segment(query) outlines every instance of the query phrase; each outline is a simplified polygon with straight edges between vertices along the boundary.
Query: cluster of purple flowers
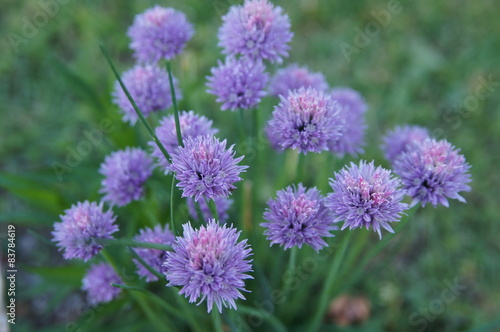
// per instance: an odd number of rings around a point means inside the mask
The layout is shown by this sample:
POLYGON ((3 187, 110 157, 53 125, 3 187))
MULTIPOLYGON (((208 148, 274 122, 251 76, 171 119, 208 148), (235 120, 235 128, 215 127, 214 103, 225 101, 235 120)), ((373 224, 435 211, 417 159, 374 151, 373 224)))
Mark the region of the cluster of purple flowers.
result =
MULTIPOLYGON (((213 135, 217 133, 218 129, 212 127, 212 121, 205 117, 196 114, 192 111, 182 111, 179 115, 179 122, 182 136, 184 140, 190 137, 209 135, 213 135)), ((173 154, 178 146, 177 132, 176 129, 174 115, 170 115, 161 119, 159 124, 155 130, 156 135, 169 154, 173 154)), ((168 174, 170 170, 170 163, 160 150, 156 142, 152 141, 148 143, 153 149, 152 154, 158 161, 159 166, 163 169, 164 173, 168 174)))
POLYGON ((172 252, 167 252, 166 260, 164 264, 166 277, 169 281, 168 286, 183 286, 178 294, 184 294, 191 303, 202 297, 198 304, 206 300, 208 312, 211 312, 214 302, 221 313, 222 306, 236 309, 235 299, 245 299, 241 292, 245 290, 244 280, 252 277, 246 273, 252 272, 250 255, 251 250, 246 240, 238 242, 240 232, 231 226, 221 225, 211 218, 205 226, 201 226, 198 230, 194 230, 189 222, 183 225, 183 236, 176 239, 172 252))
MULTIPOLYGON (((156 142, 149 142, 152 152, 165 174, 173 172, 192 218, 203 224, 195 230, 189 221, 183 225, 183 235, 175 237, 169 227, 160 225, 141 229, 133 241, 171 246, 171 251, 135 247, 137 274, 149 282, 158 281, 158 276, 150 268, 166 276, 169 286, 181 286, 179 293, 193 302, 206 300, 208 313, 216 306, 220 313, 223 307, 236 309, 236 299, 244 299, 245 279, 252 279, 252 252, 247 240, 238 241, 241 232, 225 223, 229 220, 228 210, 233 202, 229 197, 247 166, 239 165, 244 156, 236 157, 234 147, 214 136, 219 130, 212 127, 212 121, 191 111, 184 111, 178 116, 183 144, 179 144, 174 115, 163 117, 154 132, 168 153, 169 159, 159 149, 156 142), (212 202, 216 208, 216 217, 209 208, 212 202)), ((426 129, 416 126, 402 126, 388 132, 383 138, 382 149, 394 172, 363 160, 357 164, 352 163, 334 174, 330 181, 332 192, 323 197, 316 187, 307 188, 300 183, 278 191, 275 198, 268 200, 261 225, 271 245, 277 244, 285 249, 307 245, 318 251, 328 245, 324 238, 335 236, 330 232, 338 230, 337 223, 344 222, 340 230, 360 228, 372 229, 382 238, 382 229, 393 233, 392 223, 398 222, 410 205, 403 202, 406 195, 413 198, 412 206, 418 203, 448 206, 448 198, 466 202, 459 192, 470 190, 470 166, 456 148, 446 141, 431 139, 426 129)), ((328 151, 338 155, 362 153, 366 126, 364 117, 368 107, 360 93, 349 88, 330 89, 323 75, 294 64, 277 71, 269 86, 270 94, 281 98, 265 128, 272 147, 278 150, 293 149, 301 153, 328 151)), ((228 57, 211 70, 207 85, 209 93, 216 95, 222 110, 252 109, 265 97, 268 82, 265 61, 281 63, 288 54, 292 34, 288 16, 266 0, 245 0, 244 5, 232 6, 224 18, 219 33, 219 44, 228 57)), ((128 31, 134 56, 140 63, 123 74, 123 80, 136 103, 145 116, 172 106, 171 91, 181 98, 176 79, 171 87, 167 73, 155 65, 162 59, 169 60, 180 53, 195 31, 184 14, 174 9, 156 6, 137 16, 128 31)), ((112 210, 105 211, 102 203, 84 201, 70 207, 54 226, 53 239, 66 259, 78 258, 88 262, 102 250, 104 240, 111 239, 118 228, 112 210)), ((153 172, 153 159, 140 148, 128 148, 109 154, 101 165, 103 201, 113 206, 123 206, 143 196, 143 185, 153 172)), ((91 305, 112 301, 122 289, 111 286, 122 282, 110 264, 98 263, 92 265, 83 279, 83 288, 91 305)), ((123 115, 123 120, 134 124, 138 117, 121 87, 116 84, 113 96, 123 115)))

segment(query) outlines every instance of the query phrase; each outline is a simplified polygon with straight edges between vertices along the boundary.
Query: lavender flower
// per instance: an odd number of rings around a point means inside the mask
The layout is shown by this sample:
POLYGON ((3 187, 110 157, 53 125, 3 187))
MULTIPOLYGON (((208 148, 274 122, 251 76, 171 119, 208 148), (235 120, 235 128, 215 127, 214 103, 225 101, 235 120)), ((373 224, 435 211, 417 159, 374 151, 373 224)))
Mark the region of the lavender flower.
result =
POLYGON ((266 93, 264 90, 268 80, 268 76, 265 72, 265 68, 261 61, 254 61, 247 58, 236 59, 229 56, 223 64, 219 59, 218 66, 211 69, 212 76, 207 77, 208 81, 206 86, 210 89, 206 91, 217 96, 216 101, 222 103, 221 109, 225 110, 229 109, 233 111, 239 109, 249 109, 255 107, 266 93))
MULTIPOLYGON (((179 115, 179 119, 182 136, 184 140, 188 137, 195 137, 201 135, 213 135, 217 133, 219 129, 212 128, 212 121, 203 116, 198 115, 191 111, 187 112, 182 110, 179 115)), ((155 130, 156 135, 169 154, 172 154, 178 146, 177 131, 176 131, 174 115, 170 115, 170 116, 162 118, 159 125, 155 130)), ((164 170, 167 175, 170 169, 170 164, 154 141, 147 143, 153 148, 152 155, 157 158, 159 164, 164 170)))
POLYGON ((243 156, 235 158, 233 149, 234 145, 226 149, 226 140, 220 142, 216 137, 209 135, 204 136, 187 137, 184 142, 184 147, 178 147, 175 152, 171 155, 172 161, 170 169, 176 173, 176 177, 179 182, 177 186, 183 189, 182 197, 193 197, 196 202, 202 197, 209 199, 213 199, 219 197, 227 198, 232 190, 236 188, 232 183, 242 180, 239 176, 239 173, 244 171, 248 166, 241 166, 237 165, 243 158, 243 156))
POLYGON ((394 232, 389 223, 399 221, 401 213, 408 208, 407 204, 401 202, 404 197, 404 190, 399 189, 400 184, 400 180, 392 176, 391 172, 381 167, 375 167, 373 162, 360 161, 359 166, 352 163, 335 174, 335 179, 330 179, 330 184, 333 189, 333 193, 328 194, 326 206, 332 211, 336 221, 344 220, 342 230, 348 227, 351 229, 365 226, 367 229, 371 228, 378 233, 381 239, 381 227, 390 232, 394 232))
POLYGON ((305 67, 300 67, 296 64, 292 64, 277 71, 277 72, 271 80, 269 87, 270 94, 276 96, 282 95, 286 97, 286 96, 290 90, 296 90, 302 87, 311 87, 317 90, 324 91, 328 90, 328 85, 322 73, 311 72, 305 67))
POLYGON ((103 203, 98 204, 94 202, 83 201, 71 206, 71 208, 65 211, 65 215, 60 216, 62 222, 58 222, 54 224, 53 241, 57 243, 59 250, 64 251, 63 256, 66 259, 78 258, 87 261, 98 253, 104 247, 97 241, 103 239, 111 239, 114 232, 118 231, 118 226, 114 224, 116 218, 111 211, 103 211, 103 203))
POLYGON ((186 42, 190 40, 194 33, 193 27, 186 17, 184 13, 171 8, 163 8, 157 5, 136 16, 133 24, 128 30, 128 35, 131 39, 130 47, 134 52, 134 57, 139 61, 143 63, 155 63, 162 59, 170 60, 183 51, 186 42))
POLYGON ((471 180, 469 172, 470 165, 466 161, 463 155, 459 154, 459 150, 445 140, 435 141, 437 140, 428 138, 421 143, 415 144, 408 151, 401 154, 396 160, 394 166, 395 172, 401 177, 403 185, 407 192, 413 199, 412 206, 420 202, 423 207, 429 202, 435 207, 439 204, 449 207, 447 198, 456 199, 462 202, 466 202, 464 198, 458 193, 461 191, 468 191, 472 190, 468 184, 471 180))
POLYGON ((82 281, 82 288, 87 294, 88 302, 92 305, 109 302, 115 298, 121 293, 121 289, 111 285, 111 283, 119 284, 122 282, 119 276, 115 272, 112 266, 106 263, 99 263, 91 266, 82 281))
POLYGON ((199 230, 194 230, 189 222, 183 225, 183 236, 176 238, 172 252, 167 252, 166 260, 164 264, 166 276, 169 282, 167 286, 183 286, 178 294, 185 295, 192 304, 201 296, 199 304, 206 299, 207 305, 207 311, 211 312, 214 302, 221 313, 222 306, 236 309, 235 299, 245 299, 240 291, 245 291, 244 279, 253 279, 246 273, 252 271, 249 257, 251 253, 251 249, 245 240, 237 242, 240 233, 234 227, 221 226, 212 218, 205 226, 201 226, 199 230))
POLYGON ((273 117, 268 123, 266 131, 271 144, 275 149, 282 150, 289 148, 295 149, 302 153, 313 152, 320 152, 328 149, 329 142, 340 138, 343 130, 344 124, 338 115, 340 110, 339 105, 322 92, 311 88, 300 88, 299 90, 291 91, 286 97, 280 96, 281 101, 273 112, 273 117))
POLYGON ((151 158, 144 151, 139 148, 133 148, 127 147, 126 149, 114 152, 106 157, 104 162, 101 164, 99 172, 105 176, 102 182, 102 186, 100 192, 104 194, 103 200, 108 202, 113 205, 122 206, 126 205, 132 201, 140 199, 143 195, 143 183, 151 176, 153 167, 151 158))
POLYGON ((332 222, 329 210, 325 206, 325 200, 320 194, 319 190, 312 188, 308 189, 299 184, 298 187, 290 186, 283 190, 277 191, 277 198, 268 201, 268 207, 264 213, 264 218, 269 222, 261 223, 263 227, 267 228, 264 233, 271 242, 271 245, 278 244, 286 249, 290 248, 297 245, 300 249, 304 243, 311 246, 316 252, 328 244, 321 237, 331 237, 330 231, 338 229, 332 222))
MULTIPOLYGON (((228 212, 227 212, 233 203, 232 199, 219 197, 214 199, 217 211, 218 217, 220 223, 225 223, 228 218, 228 212)), ((216 216, 213 216, 209 206, 205 198, 201 198, 198 202, 202 217, 204 221, 214 218, 216 216)), ((200 219, 198 208, 195 202, 192 198, 188 198, 187 201, 188 210, 190 215, 193 219, 200 219)))
POLYGON ((381 148, 385 155, 386 159, 392 163, 394 163, 397 157, 405 152, 416 143, 421 143, 426 139, 430 137, 427 129, 419 126, 396 126, 395 128, 387 132, 383 139, 383 143, 381 148))
POLYGON ((273 62, 281 62, 283 57, 288 57, 289 44, 294 34, 290 32, 290 22, 288 16, 282 13, 282 7, 274 7, 271 3, 266 0, 246 0, 242 6, 232 6, 227 14, 222 18, 223 24, 219 31, 219 44, 223 49, 223 53, 231 55, 235 55, 239 54, 256 59, 264 59, 273 62))
MULTIPOLYGON (((134 241, 141 242, 162 244, 171 246, 174 241, 175 237, 166 224, 162 229, 161 225, 157 225, 153 228, 145 228, 140 230, 139 234, 134 237, 134 241)), ((145 248, 140 248, 138 249, 134 249, 137 254, 149 265, 159 272, 163 272, 162 265, 166 257, 166 252, 162 250, 145 248)), ((150 282, 158 280, 157 276, 156 276, 143 266, 139 261, 134 259, 134 262, 137 267, 139 275, 145 278, 147 282, 150 282)))
POLYGON ((330 141, 329 150, 339 155, 349 154, 354 155, 363 152, 362 148, 364 137, 364 133, 366 128, 364 116, 367 109, 367 106, 362 96, 356 91, 349 88, 337 88, 332 90, 330 95, 333 100, 338 102, 340 109, 339 117, 344 121, 344 129, 340 138, 330 141))
MULTIPOLYGON (((172 104, 168 75, 166 71, 154 65, 136 66, 125 72, 122 77, 123 83, 127 88, 138 107, 147 118, 151 113, 170 108, 172 104)), ((123 114, 123 121, 128 122, 133 126, 139 118, 137 114, 117 80, 113 92, 113 101, 120 109, 123 114)), ((173 78, 175 94, 178 100, 182 98, 181 92, 177 85, 177 80, 173 78)))

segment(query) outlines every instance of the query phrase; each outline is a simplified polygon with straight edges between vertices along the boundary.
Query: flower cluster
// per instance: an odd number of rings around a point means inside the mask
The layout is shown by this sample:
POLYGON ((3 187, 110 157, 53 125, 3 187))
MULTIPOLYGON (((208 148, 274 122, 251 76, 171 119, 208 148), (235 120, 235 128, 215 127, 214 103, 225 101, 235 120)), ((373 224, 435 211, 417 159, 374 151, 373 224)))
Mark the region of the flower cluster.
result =
POLYGON ((341 231, 348 227, 350 229, 362 227, 371 228, 381 236, 381 227, 390 232, 394 232, 389 223, 399 221, 401 213, 408 208, 407 204, 401 202, 404 197, 404 190, 400 188, 400 180, 394 177, 390 171, 379 167, 375 167, 373 162, 369 163, 362 161, 357 165, 353 163, 335 174, 335 179, 330 179, 330 184, 333 190, 327 197, 326 206, 331 209, 336 221, 344 221, 341 231))
POLYGON ((155 6, 136 16, 133 25, 128 29, 128 34, 131 39, 130 47, 134 52, 134 57, 139 61, 143 63, 155 63, 162 59, 170 60, 183 51, 186 42, 190 40, 194 33, 194 29, 187 19, 184 13, 171 8, 164 8, 159 6, 155 6))
POLYGON ((354 155, 363 151, 362 147, 364 138, 364 133, 366 128, 364 115, 368 107, 360 93, 349 88, 337 88, 332 90, 330 94, 331 98, 339 104, 340 108, 339 116, 344 124, 342 135, 336 140, 330 141, 329 150, 339 155, 349 154, 354 155))
POLYGON ((139 148, 128 148, 122 150, 116 151, 106 157, 99 170, 105 177, 102 182, 102 187, 100 192, 104 194, 103 200, 108 202, 113 205, 122 206, 126 205, 132 201, 140 199, 143 194, 143 184, 149 178, 152 173, 152 160, 145 152, 139 148))
POLYGON ((240 233, 230 226, 220 225, 212 218, 205 226, 201 226, 198 230, 194 230, 190 223, 183 224, 183 237, 177 237, 173 246, 173 252, 167 252, 167 256, 164 264, 166 277, 169 282, 167 286, 183 286, 179 293, 186 296, 191 303, 196 301, 201 295, 201 299, 198 304, 206 300, 208 312, 211 312, 214 302, 221 313, 222 306, 236 309, 235 299, 245 299, 241 292, 245 290, 244 280, 252 277, 246 273, 252 272, 250 255, 251 250, 245 239, 237 243, 240 233))
POLYGON ((112 266, 106 263, 99 263, 91 266, 82 280, 82 288, 87 294, 88 301, 91 305, 95 305, 108 302, 117 297, 121 292, 120 288, 112 286, 111 283, 119 284, 121 283, 121 279, 115 272, 112 266))
MULTIPOLYGON (((163 228, 161 225, 157 225, 153 228, 145 228, 140 230, 139 234, 134 237, 134 242, 153 243, 165 245, 172 245, 175 239, 175 237, 166 224, 163 228)), ((134 249, 134 251, 150 266, 160 273, 162 272, 162 265, 165 260, 166 252, 158 249, 143 248, 134 249)), ((159 279, 156 276, 146 268, 139 261, 134 259, 134 262, 137 268, 137 273, 141 276, 145 278, 147 282, 155 281, 159 279)))
POLYGON ((394 164, 394 170, 401 178, 408 195, 413 198, 412 206, 419 203, 423 206, 430 202, 433 206, 440 204, 448 207, 448 203, 447 198, 456 199, 465 203, 465 199, 458 193, 461 191, 470 191, 470 186, 466 184, 471 181, 468 171, 470 166, 465 160, 464 156, 460 154, 458 149, 445 140, 438 141, 434 139, 428 138, 419 144, 415 144, 407 151, 401 154, 396 160, 394 164))
POLYGON ((269 85, 269 90, 270 94, 278 97, 279 95, 286 96, 291 91, 296 90, 302 87, 310 87, 322 91, 328 90, 328 85, 322 73, 311 72, 305 67, 300 67, 296 64, 292 64, 277 71, 277 72, 273 77, 269 85))
MULTIPOLYGON (((121 79, 138 107, 145 117, 148 117, 151 113, 170 108, 172 104, 168 74, 165 70, 160 68, 155 65, 137 65, 123 74, 121 79)), ((118 81, 116 81, 113 93, 113 100, 123 114, 123 120, 133 125, 137 122, 138 116, 132 105, 118 81)), ((181 92, 177 85, 177 80, 173 78, 174 87, 177 100, 182 99, 181 92)))
POLYGON ((196 202, 202 197, 209 199, 213 199, 219 197, 227 198, 232 190, 235 189, 234 183, 240 181, 239 173, 244 171, 247 167, 237 165, 243 158, 243 156, 234 159, 233 145, 226 150, 226 140, 221 141, 213 136, 207 135, 205 136, 187 137, 184 142, 184 147, 178 147, 175 152, 171 155, 172 159, 171 170, 176 172, 176 177, 179 182, 177 186, 183 189, 182 197, 193 197, 196 202))
MULTIPOLYGON (((189 137, 195 137, 201 135, 213 135, 217 133, 219 129, 212 128, 212 121, 204 116, 197 115, 192 111, 182 111, 179 115, 179 122, 183 139, 183 140, 189 137)), ((156 135, 169 154, 172 154, 178 146, 178 141, 174 115, 170 115, 161 119, 159 125, 155 130, 156 135)), ((152 141, 148 143, 153 149, 152 154, 158 161, 159 166, 164 170, 165 174, 168 174, 170 169, 170 163, 160 150, 156 142, 152 141)))
POLYGON ((221 109, 226 110, 249 109, 255 107, 266 93, 265 88, 268 80, 268 76, 265 72, 265 68, 261 61, 255 61, 245 57, 237 59, 233 57, 227 57, 224 63, 218 61, 218 66, 211 69, 212 76, 207 77, 208 81, 208 88, 207 92, 217 96, 216 101, 222 103, 221 109))
POLYGON ((108 239, 112 239, 112 234, 118 231, 118 226, 114 224, 116 218, 111 211, 103 211, 103 203, 98 204, 94 202, 83 201, 71 206, 71 208, 65 211, 65 214, 60 216, 62 221, 54 224, 53 241, 57 243, 59 250, 64 251, 63 256, 66 259, 78 258, 87 261, 96 255, 103 247, 99 240, 108 239))
POLYGON ((271 244, 278 244, 287 249, 297 245, 300 249, 303 244, 307 244, 317 251, 328 244, 322 238, 331 236, 330 231, 338 229, 334 224, 329 211, 325 205, 325 200, 316 188, 307 189, 301 183, 297 187, 291 186, 277 192, 277 197, 268 201, 268 207, 264 213, 264 217, 268 222, 260 224, 267 229, 263 232, 271 242, 271 244))
POLYGON ((240 54, 255 59, 268 60, 272 62, 281 62, 283 57, 288 56, 289 44, 294 34, 290 32, 290 22, 288 16, 282 13, 282 7, 274 7, 271 3, 266 0, 246 0, 242 6, 232 6, 227 14, 222 18, 223 24, 219 31, 219 44, 223 49, 224 54, 235 55, 240 54))
POLYGON ((419 126, 410 126, 406 125, 404 126, 397 126, 393 129, 387 132, 382 139, 383 141, 381 148, 387 160, 394 163, 398 156, 409 150, 413 145, 423 142, 426 139, 430 137, 427 129, 419 126))
POLYGON ((288 148, 295 149, 302 153, 313 152, 320 152, 324 150, 328 150, 330 142, 339 139, 342 135, 344 124, 338 115, 340 111, 340 106, 327 95, 320 91, 310 88, 299 88, 301 89, 290 92, 286 97, 280 96, 281 101, 273 112, 273 117, 268 123, 266 130, 267 134, 272 146, 280 151, 288 148))

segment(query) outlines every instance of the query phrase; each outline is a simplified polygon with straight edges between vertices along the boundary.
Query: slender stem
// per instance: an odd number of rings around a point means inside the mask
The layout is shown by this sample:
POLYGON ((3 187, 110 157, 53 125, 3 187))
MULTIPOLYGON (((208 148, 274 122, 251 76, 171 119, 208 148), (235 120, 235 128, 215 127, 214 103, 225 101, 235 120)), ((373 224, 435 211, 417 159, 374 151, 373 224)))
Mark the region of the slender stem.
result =
POLYGON ((269 324, 273 326, 273 330, 279 332, 283 332, 288 331, 286 327, 277 317, 273 316, 270 312, 263 310, 259 310, 254 308, 239 304, 238 307, 238 312, 240 312, 245 313, 250 315, 254 315, 258 317, 261 317, 269 322, 269 324))
POLYGON ((159 280, 164 280, 165 278, 166 277, 150 265, 139 255, 130 247, 128 247, 129 253, 142 265, 151 273, 156 276, 159 280))
POLYGON ((307 331, 316 331, 320 328, 321 321, 327 309, 331 294, 330 293, 340 266, 344 256, 353 232, 348 231, 339 250, 336 254, 333 263, 325 281, 321 294, 318 308, 315 313, 310 327, 307 331))
POLYGON ((210 210, 213 218, 220 222, 220 219, 215 201, 216 200, 211 199, 208 203, 209 207, 210 210))
POLYGON ((223 332, 223 330, 221 318, 218 309, 214 308, 212 310, 212 318, 215 332, 223 332))
POLYGON ((168 159, 171 159, 167 151, 160 141, 156 135, 154 131, 147 121, 142 112, 138 107, 128 90, 124 84, 111 59, 107 51, 101 43, 100 49, 112 70, 115 76, 127 97, 137 114, 141 122, 145 126, 153 140, 157 145, 161 151, 164 156, 168 159))
POLYGON ((171 95, 174 111, 174 115, 176 130, 178 142, 179 146, 184 147, 183 143, 181 129, 180 125, 178 108, 177 103, 173 80, 170 61, 166 61, 166 65, 169 78, 170 87, 171 95))
POLYGON ((299 158, 296 175, 297 177, 295 182, 300 182, 304 183, 305 181, 305 169, 306 159, 306 155, 302 153, 299 153, 298 159, 299 158))
MULTIPOLYGON (((286 273, 287 276, 291 276, 295 273, 296 259, 298 248, 297 246, 292 246, 290 254, 288 267, 286 273)), ((290 281, 294 278, 286 278, 287 281, 284 286, 284 297, 287 301, 288 299, 288 294, 289 294, 292 281, 290 281)))
POLYGON ((172 231, 174 235, 178 235, 178 233, 175 225, 174 214, 174 199, 175 179, 175 173, 172 173, 172 179, 170 197, 170 226, 172 231))

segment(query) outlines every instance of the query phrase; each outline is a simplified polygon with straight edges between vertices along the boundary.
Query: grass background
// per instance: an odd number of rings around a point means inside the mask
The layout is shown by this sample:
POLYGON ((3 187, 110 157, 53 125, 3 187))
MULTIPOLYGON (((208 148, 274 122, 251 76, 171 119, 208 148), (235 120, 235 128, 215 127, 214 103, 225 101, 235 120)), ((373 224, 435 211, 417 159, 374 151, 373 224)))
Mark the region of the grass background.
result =
MULTIPOLYGON (((411 123, 428 127, 435 136, 447 139, 460 149, 472 166, 472 192, 465 194, 468 204, 453 201, 449 209, 428 207, 412 219, 409 231, 367 268, 363 279, 347 291, 352 294, 363 294, 371 300, 372 312, 369 323, 349 330, 413 331, 408 321, 411 314, 429 306, 445 287, 444 280, 460 279, 468 288, 426 327, 428 331, 487 331, 499 329, 500 308, 498 218, 500 135, 500 73, 498 64, 500 45, 500 3, 496 1, 400 1, 400 13, 392 15, 390 22, 347 60, 340 46, 344 42, 356 47, 356 28, 363 30, 374 20, 373 11, 387 10, 390 1, 276 1, 290 16, 294 34, 290 58, 286 62, 297 62, 324 73, 331 86, 349 86, 360 91, 369 103, 366 159, 388 166, 378 148, 383 132, 397 124, 411 123), (482 79, 491 80, 489 94, 484 98, 477 98, 482 79), (468 108, 463 104, 475 98, 478 104, 468 108)), ((145 146, 148 139, 143 127, 123 124, 110 98, 114 78, 99 50, 99 43, 106 45, 121 72, 133 64, 125 33, 134 16, 157 2, 67 1, 27 38, 25 24, 43 10, 43 1, 9 1, 4 4, 0 17, 2 55, 0 59, 0 218, 4 235, 8 223, 17 225, 18 265, 24 268, 18 279, 19 294, 17 330, 24 331, 63 328, 68 320, 77 318, 78 284, 85 266, 76 264, 66 269, 55 250, 28 229, 49 239, 52 225, 62 211, 78 200, 97 200, 100 179, 96 171, 104 156, 114 149, 137 144, 145 146), (104 118, 113 123, 112 131, 59 182, 52 166, 54 162, 64 163, 70 149, 75 149, 84 138, 83 131, 96 129, 104 118)), ((219 111, 213 97, 205 93, 205 77, 221 56, 216 44, 220 17, 235 0, 214 1, 160 1, 161 6, 172 6, 185 12, 195 26, 196 34, 182 55, 174 61, 174 71, 184 95, 179 108, 192 109, 213 119, 222 136, 236 141, 233 114, 219 111)), ((120 211, 118 215, 155 220, 165 214, 164 201, 152 199, 120 211)), ((124 327, 105 316, 124 305, 119 303, 105 307, 98 320, 87 328, 106 327, 112 330, 124 327)), ((265 185, 258 190, 257 204, 272 196, 274 188, 265 185)), ((168 193, 168 186, 157 181, 148 185, 149 192, 168 193)), ((262 103, 263 121, 269 115, 276 100, 268 98, 262 103)), ((278 158, 267 165, 270 179, 278 172, 278 158)), ((262 210, 255 210, 252 221, 259 224, 262 210)))

